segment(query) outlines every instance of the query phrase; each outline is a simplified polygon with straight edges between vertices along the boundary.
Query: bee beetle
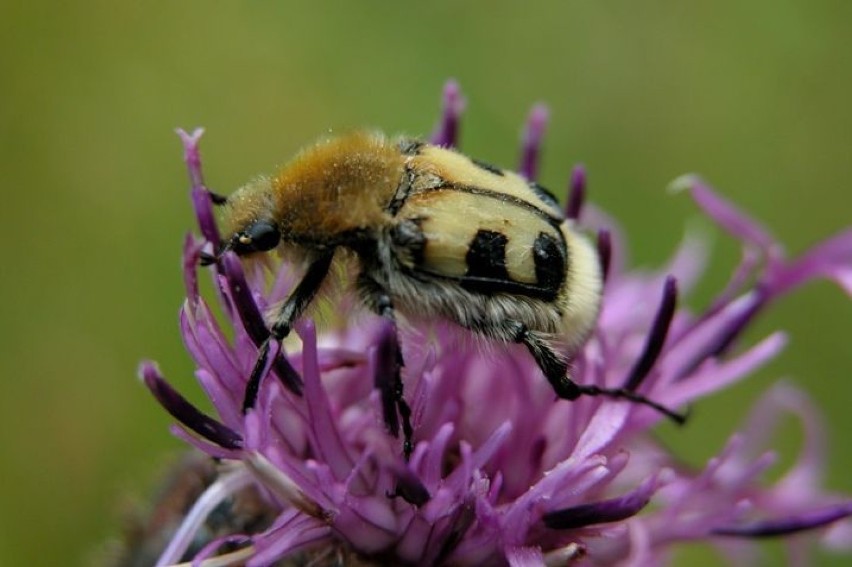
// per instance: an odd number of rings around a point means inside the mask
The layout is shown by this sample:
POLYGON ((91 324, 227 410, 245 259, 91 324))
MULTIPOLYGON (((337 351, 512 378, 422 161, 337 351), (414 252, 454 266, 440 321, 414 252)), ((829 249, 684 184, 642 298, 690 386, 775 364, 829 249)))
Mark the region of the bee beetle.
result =
MULTIPOLYGON (((611 389, 574 383, 568 375, 568 360, 560 353, 578 349, 594 327, 601 302, 601 271, 596 251, 566 218, 552 193, 518 175, 470 158, 453 150, 409 139, 391 140, 377 134, 359 132, 323 141, 304 151, 274 176, 256 179, 223 200, 227 234, 217 258, 229 249, 242 257, 278 249, 282 254, 306 259, 305 275, 276 313, 248 385, 244 408, 253 407, 272 340, 280 342, 311 303, 337 258, 355 258, 358 273, 351 285, 369 309, 394 322, 396 312, 418 318, 443 318, 487 339, 525 345, 560 399, 574 400, 584 395, 604 395, 646 404, 676 419, 678 414, 625 388, 611 389)), ((398 367, 394 390, 396 408, 402 416, 406 458, 413 448, 410 409, 404 400, 398 367)))

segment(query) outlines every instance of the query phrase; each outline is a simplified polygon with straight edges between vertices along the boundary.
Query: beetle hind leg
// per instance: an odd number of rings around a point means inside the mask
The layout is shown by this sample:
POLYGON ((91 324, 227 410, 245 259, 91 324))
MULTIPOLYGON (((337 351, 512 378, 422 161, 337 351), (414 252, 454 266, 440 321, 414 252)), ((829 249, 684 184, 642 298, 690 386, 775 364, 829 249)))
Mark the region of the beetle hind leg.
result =
POLYGON ((586 385, 578 384, 569 378, 567 361, 555 351, 551 345, 539 334, 529 330, 522 323, 511 322, 514 340, 525 345, 552 386, 558 397, 571 401, 575 400, 582 396, 604 396, 617 399, 622 399, 651 407, 679 424, 683 424, 687 417, 627 388, 605 388, 594 385, 586 385))

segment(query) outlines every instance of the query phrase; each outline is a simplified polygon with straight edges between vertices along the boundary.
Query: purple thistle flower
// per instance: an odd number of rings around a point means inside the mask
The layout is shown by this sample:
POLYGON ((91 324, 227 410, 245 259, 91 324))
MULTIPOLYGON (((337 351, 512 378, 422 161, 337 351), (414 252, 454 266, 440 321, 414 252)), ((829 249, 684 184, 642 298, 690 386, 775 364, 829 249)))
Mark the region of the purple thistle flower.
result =
MULTIPOLYGON (((213 556, 252 566, 310 558, 323 565, 348 557, 379 564, 464 565, 664 564, 677 542, 708 541, 733 559, 747 560, 750 540, 814 530, 827 545, 848 550, 852 541, 852 500, 821 489, 825 438, 815 411, 803 394, 786 385, 774 387, 756 407, 749 421, 702 470, 687 470, 648 433, 663 416, 647 406, 599 397, 560 401, 523 348, 475 348, 463 332, 437 321, 433 330, 407 329, 401 335, 406 396, 412 408, 416 445, 409 463, 402 458, 400 440, 386 430, 384 385, 394 373, 396 335, 385 321, 367 316, 318 337, 312 320, 302 320, 295 329, 302 345, 289 342, 268 358, 273 376, 259 389, 256 406, 244 414, 242 404, 246 383, 268 331, 261 315, 286 296, 294 281, 288 265, 279 266, 271 280, 260 265, 242 264, 230 252, 211 271, 222 316, 220 321, 198 290, 198 261, 216 250, 220 240, 212 209, 212 197, 203 184, 196 132, 181 132, 192 186, 192 197, 203 239, 186 238, 183 267, 187 296, 179 317, 184 341, 197 366, 197 380, 215 408, 216 418, 204 414, 170 387, 153 363, 143 362, 139 373, 156 398, 179 423, 171 431, 197 449, 229 464, 190 509, 156 564, 167 565, 194 557, 194 566, 213 556), (200 535, 214 509, 254 485, 265 500, 257 513, 276 517, 257 531, 200 535), (775 461, 767 439, 784 412, 801 419, 807 437, 801 455, 781 480, 767 486, 761 476, 775 461)), ((772 301, 814 277, 829 278, 852 295, 852 230, 841 233, 791 261, 765 229, 692 176, 677 182, 710 218, 743 243, 743 259, 727 285, 704 312, 692 313, 676 301, 700 277, 705 253, 702 242, 689 237, 666 266, 655 274, 628 271, 621 260, 625 246, 617 224, 585 201, 586 173, 579 167, 572 173, 568 215, 596 233, 606 279, 602 309, 596 330, 574 360, 572 376, 578 383, 631 390, 669 407, 681 407, 744 378, 783 349, 785 336, 777 332, 753 345, 736 344, 743 330, 772 301)), ((456 143, 463 100, 457 83, 445 86, 443 115, 431 142, 450 147, 456 143)), ((520 171, 533 180, 546 119, 545 107, 535 107, 524 135, 520 171)), ((793 538, 799 558, 806 558, 803 538, 793 538)), ((348 312, 345 298, 338 309, 348 312)))

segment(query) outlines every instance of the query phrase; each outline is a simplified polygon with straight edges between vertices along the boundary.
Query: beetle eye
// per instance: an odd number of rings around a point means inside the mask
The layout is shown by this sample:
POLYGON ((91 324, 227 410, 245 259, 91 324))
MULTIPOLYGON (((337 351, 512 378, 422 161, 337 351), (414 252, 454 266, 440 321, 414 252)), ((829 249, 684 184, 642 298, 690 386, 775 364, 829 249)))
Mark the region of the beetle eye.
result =
POLYGON ((276 247, 280 240, 280 233, 276 225, 267 221, 257 221, 248 227, 242 232, 237 234, 234 239, 234 250, 239 254, 246 254, 252 252, 261 252, 270 250, 276 247))

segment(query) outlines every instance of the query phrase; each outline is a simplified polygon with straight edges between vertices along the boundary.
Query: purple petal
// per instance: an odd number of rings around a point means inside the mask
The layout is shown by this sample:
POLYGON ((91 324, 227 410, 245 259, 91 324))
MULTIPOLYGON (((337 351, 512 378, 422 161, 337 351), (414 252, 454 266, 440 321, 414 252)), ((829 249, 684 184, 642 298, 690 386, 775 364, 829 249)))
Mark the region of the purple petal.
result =
POLYGON ((187 299, 179 314, 181 335, 187 350, 200 368, 205 372, 202 385, 209 396, 219 395, 212 399, 223 418, 234 417, 229 406, 233 406, 236 398, 244 393, 245 385, 245 378, 238 362, 234 358, 236 354, 229 346, 217 322, 204 301, 200 299, 193 314, 191 305, 187 299), (228 397, 221 397, 222 393, 228 397))
POLYGON ((542 104, 536 104, 531 110, 526 123, 522 137, 522 144, 520 161, 518 171, 522 176, 531 181, 535 181, 537 177, 538 163, 542 140, 547 125, 549 112, 547 107, 542 104))
MULTIPOLYGON (((326 522, 333 516, 333 512, 328 509, 305 493, 301 486, 305 483, 303 478, 301 483, 285 472, 284 467, 278 466, 258 452, 247 452, 248 456, 243 461, 244 463, 269 491, 277 497, 308 515, 326 522)), ((251 411, 247 419, 257 412, 251 411)))
POLYGON ((441 480, 447 448, 454 433, 454 427, 450 422, 440 427, 428 442, 428 447, 424 455, 420 469, 420 476, 426 486, 432 487, 436 487, 441 480))
POLYGON ((720 196, 697 176, 687 176, 675 181, 672 185, 676 190, 682 187, 690 191, 691 196, 706 214, 732 235, 745 242, 752 244, 765 251, 775 250, 776 244, 770 233, 757 221, 740 210, 730 202, 720 196))
POLYGON ((592 525, 620 521, 633 516, 643 509, 649 502, 658 485, 657 478, 653 477, 647 480, 637 488, 623 496, 594 503, 585 504, 546 513, 543 517, 544 524, 550 529, 576 529, 592 525))
POLYGON ((296 510, 291 509, 282 513, 274 529, 254 538, 257 553, 246 563, 246 567, 265 567, 278 563, 280 559, 291 556, 304 549, 316 546, 318 542, 329 539, 330 527, 309 516, 300 513, 296 510))
POLYGON ((448 528, 444 538, 444 542, 435 560, 435 564, 442 564, 451 555, 475 521, 476 519, 475 503, 471 499, 458 508, 452 518, 448 523, 448 528))
POLYGON ((218 250, 221 245, 221 239, 213 210, 213 204, 209 193, 206 188, 199 186, 194 186, 191 191, 191 198, 195 211, 200 231, 206 240, 211 243, 214 251, 218 250))
POLYGON ((480 443, 473 452, 471 456, 472 457, 471 466, 475 469, 483 469, 501 449, 505 447, 510 438, 513 428, 512 422, 507 420, 502 423, 485 441, 480 443))
POLYGON ((824 527, 841 519, 852 516, 852 502, 844 503, 777 519, 758 521, 738 526, 730 526, 713 529, 711 533, 715 535, 749 538, 758 538, 784 536, 803 531, 816 529, 824 527))
POLYGON ((763 305, 763 297, 753 292, 731 302, 711 316, 703 318, 700 322, 680 331, 676 340, 672 341, 666 355, 660 365, 671 381, 676 382, 687 379, 707 360, 717 356, 725 345, 730 345, 734 337, 745 328, 746 323, 752 320, 754 316, 763 305))
POLYGON ((683 295, 693 289, 703 275, 707 262, 709 245, 706 238, 694 231, 687 231, 683 239, 672 257, 666 264, 661 273, 669 274, 677 279, 679 292, 683 295))
POLYGON ((603 478, 607 475, 604 457, 594 457, 586 459, 566 459, 548 472, 520 496, 510 503, 508 510, 503 513, 501 521, 503 525, 512 527, 514 531, 512 537, 516 540, 522 540, 524 534, 521 528, 526 529, 531 520, 531 510, 542 501, 549 501, 562 490, 567 491, 574 496, 583 494, 583 488, 596 483, 598 479, 603 478))
POLYGON ((215 408, 216 412, 223 423, 232 429, 239 430, 243 417, 242 408, 238 401, 244 393, 242 387, 235 392, 213 374, 204 368, 198 368, 195 373, 196 378, 215 408))
POLYGON ((618 280, 625 276, 628 249, 627 240, 619 223, 612 217, 592 203, 586 203, 583 208, 583 216, 581 227, 596 234, 604 230, 609 234, 611 258, 608 264, 607 281, 613 280, 613 274, 618 280))
POLYGON ((196 303, 199 299, 200 294, 198 284, 197 266, 204 243, 195 239, 193 235, 188 233, 185 238, 184 243, 182 261, 183 259, 183 272, 186 295, 187 299, 192 303, 196 303))
POLYGON ((431 143, 438 146, 449 147, 454 147, 458 145, 459 131, 459 120, 465 106, 465 101, 462 95, 459 84, 454 80, 448 80, 444 87, 442 102, 442 115, 439 122, 430 138, 431 143))
POLYGON ((346 450, 346 446, 342 439, 325 390, 322 384, 318 364, 316 346, 316 330, 312 321, 306 319, 298 325, 297 330, 302 341, 302 357, 305 381, 305 398, 317 456, 333 470, 335 478, 340 481, 346 478, 354 466, 354 462, 346 450))
POLYGON ((724 289, 714 299, 710 307, 704 311, 699 320, 700 321, 713 316, 719 311, 735 300, 736 296, 744 291, 752 280, 757 277, 757 271, 763 260, 763 254, 755 248, 750 246, 746 246, 742 248, 742 257, 739 264, 732 274, 724 289))
POLYGON ((205 560, 216 556, 216 552, 222 547, 226 545, 231 545, 246 546, 241 549, 227 553, 228 560, 235 562, 240 560, 247 559, 254 554, 254 549, 250 546, 246 544, 251 544, 251 538, 245 535, 238 534, 234 535, 228 535, 216 538, 206 545, 196 554, 191 563, 191 567, 203 567, 205 560))
POLYGON ((222 269, 230 290, 232 299, 246 331, 258 347, 269 337, 269 333, 261 313, 252 295, 252 291, 246 279, 242 264, 234 252, 226 252, 221 259, 222 269))
POLYGON ((204 128, 197 128, 193 130, 191 134, 178 127, 175 131, 181 139, 184 149, 184 160, 187 166, 192 186, 204 186, 199 149, 198 151, 198 145, 204 133, 204 128))
POLYGON ((184 148, 184 160, 187 166, 191 184, 191 196, 200 230, 205 239, 213 245, 214 249, 219 249, 221 240, 213 211, 213 203, 209 191, 205 188, 198 144, 204 132, 203 128, 197 128, 191 135, 180 129, 175 130, 182 140, 184 148))
POLYGON ((771 442, 778 429, 779 422, 791 415, 800 422, 804 436, 797 459, 790 469, 776 484, 773 491, 772 501, 782 505, 793 503, 798 504, 811 503, 817 498, 816 493, 822 482, 827 453, 827 443, 825 427, 816 408, 808 397, 801 391, 789 385, 781 383, 776 385, 758 401, 757 405, 750 413, 746 426, 742 431, 745 442, 742 452, 747 455, 759 454, 771 446, 771 442))
MULTIPOLYGON (((632 403, 604 398, 598 398, 594 400, 583 400, 584 402, 597 404, 597 408, 590 420, 586 422, 586 425, 574 451, 575 456, 586 458, 596 453, 605 451, 606 447, 613 442, 625 426, 627 419, 631 412, 639 408, 632 403)), ((582 403, 578 400, 570 404, 582 403)), ((659 418, 657 411, 652 413, 659 418)), ((653 410, 647 412, 651 414, 653 410)))
POLYGON ((586 197, 587 177, 586 171, 583 165, 579 164, 574 166, 570 178, 568 196, 565 209, 565 215, 567 219, 579 220, 581 214, 583 205, 586 197))
POLYGON ((687 380, 669 385, 660 391, 660 401, 669 405, 679 406, 711 393, 722 389, 753 372, 760 366, 776 356, 786 345, 787 339, 784 333, 778 332, 771 335, 744 353, 731 360, 722 363, 708 362, 687 380))
POLYGON ((394 542, 398 529, 400 520, 389 507, 389 500, 385 494, 378 496, 361 496, 347 495, 347 500, 333 520, 335 529, 341 533, 349 542, 357 543, 359 550, 365 553, 375 553, 384 549, 394 542))
POLYGON ((420 564, 430 565, 435 563, 430 559, 438 554, 434 549, 429 546, 429 542, 434 532, 434 525, 427 520, 420 514, 414 514, 411 517, 407 527, 400 541, 395 546, 396 556, 397 560, 413 563, 419 560, 420 564))
POLYGON ((814 247, 777 274, 777 280, 773 283, 774 293, 784 293, 812 279, 823 277, 833 281, 842 287, 847 294, 852 295, 852 230, 847 230, 814 247))
MULTIPOLYGON (((470 471, 484 468, 486 464, 506 443, 512 429, 512 424, 506 421, 492 433, 492 435, 483 443, 478 446, 475 451, 469 453, 469 462, 464 462, 465 457, 463 450, 462 461, 462 466, 457 467, 444 481, 445 486, 453 487, 460 489, 469 481, 470 471)), ((470 444, 465 444, 469 448, 470 444)))
POLYGON ((188 550, 194 539, 209 517, 222 502, 251 483, 251 477, 242 469, 221 476, 206 489, 202 495, 196 500, 191 509, 187 512, 168 545, 161 554, 156 564, 158 567, 176 563, 188 550))
POLYGON ((583 468, 582 474, 573 474, 573 478, 566 483, 551 486, 550 492, 545 496, 542 490, 539 494, 541 498, 538 502, 541 506, 551 509, 559 509, 574 506, 584 499, 589 499, 584 495, 591 494, 597 495, 609 489, 611 483, 624 471, 630 459, 624 454, 623 458, 594 458, 588 459, 587 466, 583 468))
MULTIPOLYGON (((222 268, 229 285, 233 301, 245 329, 251 339, 259 349, 270 335, 256 302, 253 297, 238 257, 231 252, 227 252, 221 259, 222 268)), ((279 355, 275 357, 273 365, 276 374, 285 386, 295 394, 300 395, 302 388, 302 379, 296 372, 283 354, 283 347, 279 355)))
POLYGON ((171 415, 188 428, 216 444, 229 449, 238 449, 242 447, 242 439, 240 435, 223 424, 206 415, 191 404, 167 383, 153 362, 143 362, 140 366, 139 375, 152 393, 159 402, 171 415))
POLYGON ((661 561, 659 557, 655 557, 650 531, 645 524, 638 522, 632 522, 627 525, 630 552, 629 556, 625 559, 624 564, 648 567, 658 566, 661 567, 669 562, 661 561))
POLYGON ((226 449, 194 434, 181 425, 174 423, 169 426, 169 432, 178 439, 197 449, 201 452, 213 458, 218 459, 238 460, 240 457, 240 450, 230 449, 226 449))
POLYGON ((650 371, 662 351, 677 304, 677 282, 672 276, 668 276, 665 281, 662 298, 656 315, 642 352, 624 383, 622 388, 632 391, 636 391, 650 371))

